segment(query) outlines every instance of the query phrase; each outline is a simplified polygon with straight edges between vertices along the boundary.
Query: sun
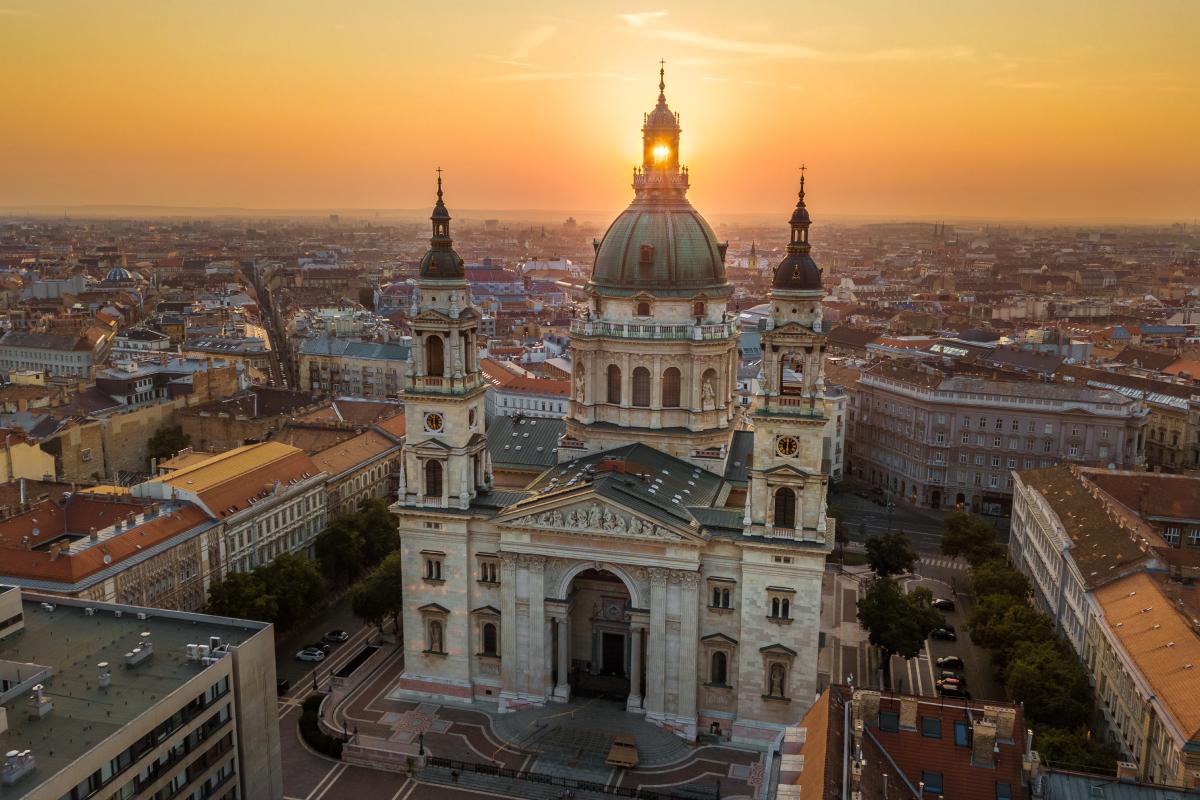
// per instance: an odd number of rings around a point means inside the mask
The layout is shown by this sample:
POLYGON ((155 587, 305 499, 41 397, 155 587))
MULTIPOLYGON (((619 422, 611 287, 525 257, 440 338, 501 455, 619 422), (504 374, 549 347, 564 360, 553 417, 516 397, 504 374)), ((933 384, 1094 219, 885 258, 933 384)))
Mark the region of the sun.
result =
POLYGON ((665 144, 658 144, 653 147, 652 153, 654 161, 657 164, 665 163, 668 159, 670 154, 670 147, 665 144))

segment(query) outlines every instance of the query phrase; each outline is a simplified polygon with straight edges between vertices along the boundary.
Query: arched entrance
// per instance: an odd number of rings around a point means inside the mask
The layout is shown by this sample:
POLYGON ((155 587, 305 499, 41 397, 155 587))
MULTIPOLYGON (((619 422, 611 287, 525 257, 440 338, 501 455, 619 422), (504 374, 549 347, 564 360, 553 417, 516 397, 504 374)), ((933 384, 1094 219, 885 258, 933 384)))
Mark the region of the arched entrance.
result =
POLYGON ((567 655, 562 665, 557 655, 553 664, 555 683, 560 683, 559 670, 565 666, 572 695, 598 697, 624 701, 630 695, 634 650, 641 651, 641 642, 633 643, 632 636, 641 636, 641 631, 635 631, 630 624, 631 595, 624 581, 614 573, 602 568, 587 567, 570 578, 566 593, 570 600, 569 620, 565 627, 556 626, 554 634, 556 638, 554 652, 567 655), (558 636, 567 636, 567 648, 561 648, 558 636))

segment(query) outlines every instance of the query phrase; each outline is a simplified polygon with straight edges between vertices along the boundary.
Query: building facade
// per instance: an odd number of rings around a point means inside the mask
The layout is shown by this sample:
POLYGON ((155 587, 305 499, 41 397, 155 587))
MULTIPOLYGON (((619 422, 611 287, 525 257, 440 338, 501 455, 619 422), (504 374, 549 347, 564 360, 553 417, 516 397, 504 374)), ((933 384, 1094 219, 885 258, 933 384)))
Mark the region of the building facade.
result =
POLYGON ((484 415, 484 382, 473 354, 480 316, 469 304, 461 260, 453 251, 440 186, 430 251, 422 261, 412 369, 406 380, 406 457, 397 513, 405 573, 405 668, 392 694, 446 701, 490 700, 503 712, 560 701, 591 692, 622 695, 628 711, 691 740, 702 729, 743 741, 769 741, 815 697, 821 578, 833 533, 823 505, 827 478, 822 468, 820 272, 809 255, 803 193, 792 220, 792 241, 774 290, 781 306, 772 314, 771 370, 803 363, 800 383, 764 382, 754 412, 753 470, 727 458, 741 414, 734 401, 738 329, 725 304, 730 292, 723 265, 724 248, 686 198, 689 176, 678 160, 679 120, 668 108, 661 83, 658 103, 643 127, 644 161, 634 174, 635 199, 597 244, 586 315, 572 322, 573 368, 570 409, 555 465, 520 491, 494 491, 484 415), (746 489, 733 492, 725 474, 736 468, 746 489))
POLYGON ((406 344, 393 342, 389 343, 366 342, 345 338, 319 337, 303 341, 298 350, 300 389, 327 396, 349 396, 383 400, 396 398, 400 394, 404 370, 410 357, 410 347, 406 344))
POLYGON ((1060 461, 1128 469, 1143 465, 1148 411, 1143 402, 1112 391, 1028 381, 1000 381, 968 375, 947 375, 938 370, 885 360, 863 370, 851 400, 847 474, 908 502, 933 508, 960 507, 978 513, 1006 515, 1012 505, 1012 470, 1047 467, 1060 461))
POLYGON ((0 692, 0 746, 5 751, 2 796, 41 800, 97 796, 131 798, 169 797, 190 800, 283 797, 276 690, 273 628, 268 624, 142 607, 63 599, 4 587, 0 591, 0 669, 4 674, 4 690, 0 692))

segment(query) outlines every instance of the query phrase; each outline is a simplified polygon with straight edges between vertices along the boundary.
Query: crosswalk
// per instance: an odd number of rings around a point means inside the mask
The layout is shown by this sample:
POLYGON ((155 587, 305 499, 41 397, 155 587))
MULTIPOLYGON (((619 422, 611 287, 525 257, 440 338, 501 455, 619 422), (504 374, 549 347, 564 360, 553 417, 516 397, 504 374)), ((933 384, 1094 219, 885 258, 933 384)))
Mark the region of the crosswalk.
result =
POLYGON ((919 558, 919 563, 939 568, 960 571, 967 571, 968 565, 963 561, 956 558, 937 556, 927 556, 919 558))

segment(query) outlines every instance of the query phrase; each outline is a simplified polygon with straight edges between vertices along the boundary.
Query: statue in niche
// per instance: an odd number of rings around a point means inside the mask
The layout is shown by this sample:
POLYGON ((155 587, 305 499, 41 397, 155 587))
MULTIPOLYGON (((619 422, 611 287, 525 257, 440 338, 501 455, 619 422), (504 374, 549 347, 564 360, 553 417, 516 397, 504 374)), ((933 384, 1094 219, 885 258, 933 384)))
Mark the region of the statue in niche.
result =
POLYGON ((776 663, 771 665, 769 672, 769 688, 768 695, 774 697, 785 697, 784 687, 786 676, 786 669, 782 664, 776 663))
POLYGON ((707 379, 702 382, 702 406, 706 407, 710 405, 715 406, 716 402, 715 393, 711 379, 707 379))
POLYGON ((576 396, 580 401, 584 401, 585 391, 585 375, 582 365, 577 365, 575 371, 575 378, 576 396))

